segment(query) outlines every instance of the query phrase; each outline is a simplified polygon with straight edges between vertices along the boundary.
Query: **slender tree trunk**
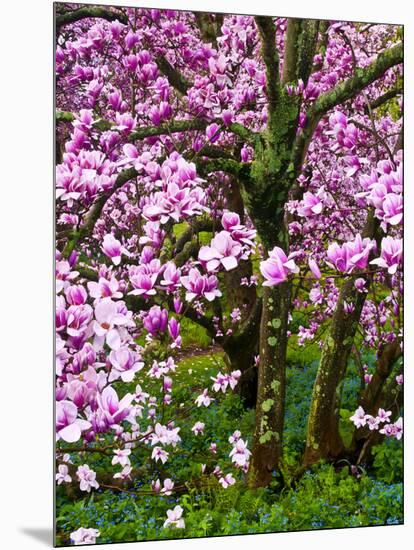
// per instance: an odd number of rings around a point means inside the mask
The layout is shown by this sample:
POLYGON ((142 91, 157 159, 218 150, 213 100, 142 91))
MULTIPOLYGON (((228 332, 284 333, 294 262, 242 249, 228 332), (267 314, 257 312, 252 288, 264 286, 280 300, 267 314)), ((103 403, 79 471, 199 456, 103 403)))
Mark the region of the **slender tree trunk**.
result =
POLYGON ((362 393, 359 405, 363 407, 365 411, 370 413, 381 406, 380 397, 387 380, 390 375, 397 360, 401 357, 402 353, 399 341, 396 338, 396 340, 385 345, 379 354, 374 374, 371 380, 367 385, 364 392, 362 393))
MULTIPOLYGON (((363 429, 355 430, 354 435, 354 460, 356 464, 364 464, 365 466, 372 461, 372 448, 384 439, 384 435, 376 431, 371 431, 367 428, 363 429)), ((394 378, 389 380, 384 384, 383 389, 378 399, 377 405, 380 405, 387 410, 391 410, 393 417, 399 416, 403 403, 403 392, 401 386, 399 386, 394 378)))
POLYGON ((305 466, 312 464, 323 458, 336 458, 343 452, 344 446, 339 433, 339 413, 341 389, 354 339, 366 294, 357 292, 354 286, 354 278, 350 278, 343 283, 337 304, 323 348, 319 367, 313 389, 307 430, 306 445, 303 461, 305 466), (354 310, 350 313, 345 312, 344 302, 354 305, 354 310))
MULTIPOLYGON (((401 404, 402 394, 394 378, 390 380, 390 376, 394 370, 395 364, 402 355, 400 344, 398 339, 385 345, 379 354, 375 371, 371 380, 362 394, 359 403, 367 414, 376 415, 380 407, 395 412, 399 405, 401 404)), ((366 428, 364 429, 355 429, 351 446, 355 461, 359 463, 364 462, 370 459, 372 447, 382 439, 382 435, 377 432, 372 432, 366 428)))

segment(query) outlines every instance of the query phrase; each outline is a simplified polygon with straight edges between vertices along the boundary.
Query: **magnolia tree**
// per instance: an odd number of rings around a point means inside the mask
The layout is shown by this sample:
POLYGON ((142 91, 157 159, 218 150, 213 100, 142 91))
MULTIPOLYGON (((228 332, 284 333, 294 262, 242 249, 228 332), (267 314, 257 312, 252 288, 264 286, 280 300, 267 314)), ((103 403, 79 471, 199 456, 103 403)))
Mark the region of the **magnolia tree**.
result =
MULTIPOLYGON (((57 345, 56 390, 57 482, 87 492, 119 483, 124 487, 137 476, 130 459, 138 449, 147 454, 148 464, 162 464, 166 477, 154 479, 147 491, 167 495, 178 489, 168 473, 169 455, 183 445, 183 430, 189 410, 209 406, 229 391, 238 391, 248 406, 256 406, 256 428, 251 441, 235 427, 229 435, 226 469, 213 462, 217 443, 205 443, 199 476, 215 475, 224 489, 243 478, 253 486, 267 486, 275 469, 282 470, 286 353, 289 338, 304 347, 312 341, 320 346, 321 356, 311 400, 303 464, 346 457, 354 464, 366 461, 372 446, 384 437, 402 438, 401 416, 402 172, 402 32, 397 26, 125 8, 111 8, 58 4, 56 18, 56 224, 56 327, 57 345), (226 353, 228 370, 216 373, 208 387, 196 387, 185 404, 173 397, 184 319, 199 324, 226 353), (356 426, 352 440, 346 447, 339 433, 341 389, 351 357, 360 368, 359 408, 347 422, 356 426), (114 470, 99 480, 93 467, 95 458, 107 457, 114 470), (362 356, 370 351, 376 359, 371 373, 362 356)), ((184 527, 183 509, 176 505, 165 520, 165 526, 184 527)), ((94 541, 99 531, 83 528, 71 535, 75 544, 94 541)), ((191 427, 191 437, 203 439, 204 422, 191 427)))

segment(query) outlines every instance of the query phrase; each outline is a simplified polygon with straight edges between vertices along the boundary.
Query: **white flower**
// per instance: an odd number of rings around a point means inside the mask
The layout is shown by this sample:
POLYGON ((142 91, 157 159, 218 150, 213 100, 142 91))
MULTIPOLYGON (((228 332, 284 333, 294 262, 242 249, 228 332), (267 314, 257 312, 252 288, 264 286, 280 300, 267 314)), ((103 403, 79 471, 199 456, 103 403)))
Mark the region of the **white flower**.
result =
POLYGON ((59 465, 58 468, 58 472, 56 475, 56 480, 59 486, 62 482, 69 483, 73 480, 72 479, 68 473, 68 467, 65 465, 59 465))
POLYGON ((96 538, 100 536, 100 532, 96 529, 92 528, 84 528, 82 527, 75 531, 70 534, 70 538, 74 543, 74 545, 95 544, 96 538))
POLYGON ((173 526, 177 528, 183 528, 185 527, 185 523, 181 516, 182 516, 183 510, 181 506, 177 505, 173 510, 168 510, 167 513, 167 518, 162 526, 166 527, 170 525, 173 526))

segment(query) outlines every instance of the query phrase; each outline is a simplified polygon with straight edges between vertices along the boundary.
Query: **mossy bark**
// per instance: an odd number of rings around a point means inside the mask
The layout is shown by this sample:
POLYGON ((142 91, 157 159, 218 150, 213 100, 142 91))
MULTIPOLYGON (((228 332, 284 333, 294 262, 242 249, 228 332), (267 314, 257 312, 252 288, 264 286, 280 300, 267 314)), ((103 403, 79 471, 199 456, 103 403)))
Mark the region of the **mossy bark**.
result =
POLYGON ((256 409, 256 419, 250 477, 252 486, 267 486, 271 480, 273 472, 280 467, 282 461, 283 443, 285 388, 285 377, 288 317, 291 299, 291 283, 287 282, 275 287, 263 287, 263 309, 260 330, 260 362, 258 368, 258 393, 256 409))
POLYGON ((313 389, 307 429, 306 446, 303 461, 305 466, 312 464, 324 458, 337 458, 344 450, 344 445, 339 433, 339 414, 342 386, 350 354, 366 294, 357 292, 354 285, 354 279, 350 278, 343 283, 335 310, 323 348, 319 366, 313 389), (350 313, 345 312, 344 302, 354 305, 354 310, 350 313))

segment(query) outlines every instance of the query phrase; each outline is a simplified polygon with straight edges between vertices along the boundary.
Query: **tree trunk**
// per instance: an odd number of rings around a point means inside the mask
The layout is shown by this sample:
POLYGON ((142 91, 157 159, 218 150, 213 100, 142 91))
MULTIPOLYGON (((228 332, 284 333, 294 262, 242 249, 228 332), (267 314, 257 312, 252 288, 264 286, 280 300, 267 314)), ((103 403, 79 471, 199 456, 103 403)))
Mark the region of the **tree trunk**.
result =
MULTIPOLYGON (((376 415, 380 407, 395 412, 399 405, 402 397, 402 391, 397 391, 400 389, 397 384, 395 378, 390 379, 390 376, 394 369, 395 364, 402 355, 400 344, 398 339, 385 345, 379 354, 374 375, 362 394, 359 403, 367 414, 376 415), (397 399, 394 397, 397 393, 397 399)), ((383 436, 376 431, 374 433, 367 428, 363 429, 355 429, 351 446, 354 457, 357 463, 365 462, 370 459, 372 447, 382 440, 383 436)))
POLYGON ((402 354, 401 348, 398 339, 385 345, 378 355, 377 364, 372 379, 366 387, 361 397, 359 404, 368 413, 372 414, 372 412, 381 407, 381 394, 389 376, 391 373, 396 362, 402 354))
MULTIPOLYGON (((385 436, 377 431, 371 431, 367 428, 354 431, 354 460, 356 464, 363 464, 366 466, 372 462, 372 448, 376 445, 382 442, 385 436)), ((401 386, 398 386, 395 378, 388 381, 384 386, 378 401, 386 411, 391 409, 393 416, 399 415, 403 404, 403 392, 401 386)))
POLYGON ((231 370, 240 370, 242 374, 235 391, 243 400, 244 404, 248 409, 256 406, 258 377, 257 374, 257 368, 254 363, 255 357, 258 352, 258 339, 256 338, 250 340, 246 338, 242 340, 238 340, 238 344, 226 345, 225 350, 228 356, 231 370))
POLYGON ((257 393, 257 368, 255 365, 255 357, 259 352, 259 341, 260 323, 262 307, 262 299, 257 299, 251 311, 249 318, 238 334, 228 337, 223 343, 223 347, 230 361, 230 366, 232 370, 240 370, 242 374, 235 391, 242 397, 244 402, 247 407, 253 407, 256 405, 257 393))
POLYGON ((282 448, 284 420, 285 377, 288 315, 290 307, 291 293, 291 283, 286 282, 275 287, 263 287, 263 307, 260 331, 260 361, 258 369, 258 393, 256 409, 256 419, 250 477, 252 487, 267 486, 272 478, 272 472, 281 465, 283 448, 282 448))
POLYGON ((319 367, 313 389, 307 431, 306 446, 303 461, 305 466, 312 464, 323 458, 337 458, 345 449, 339 433, 339 413, 342 384, 345 376, 348 361, 360 317, 366 294, 357 292, 354 286, 354 278, 350 278, 343 283, 337 304, 323 348, 319 367), (354 305, 354 311, 348 314, 344 309, 344 302, 354 305))

